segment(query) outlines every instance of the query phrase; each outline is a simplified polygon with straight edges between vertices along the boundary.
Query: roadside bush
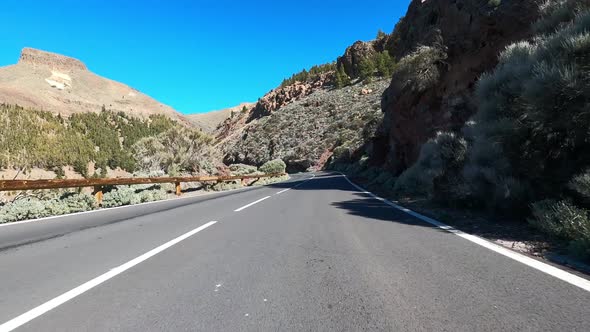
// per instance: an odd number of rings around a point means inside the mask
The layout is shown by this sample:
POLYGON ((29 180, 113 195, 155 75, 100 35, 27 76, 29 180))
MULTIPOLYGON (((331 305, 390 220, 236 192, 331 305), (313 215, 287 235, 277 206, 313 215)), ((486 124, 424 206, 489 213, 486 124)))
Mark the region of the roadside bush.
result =
POLYGON ((372 174, 372 177, 368 179, 368 183, 369 187, 374 187, 378 190, 388 195, 394 195, 394 189, 397 179, 389 170, 381 169, 376 169, 376 172, 372 174))
POLYGON ((140 203, 150 202, 155 201, 163 200, 167 198, 167 194, 166 191, 162 190, 146 190, 140 192, 140 203))
POLYGON ((95 197, 85 194, 74 194, 68 193, 59 198, 47 199, 42 199, 34 197, 26 197, 0 207, 0 223, 12 222, 24 220, 41 218, 51 216, 87 211, 93 210, 97 207, 95 197))
POLYGON ((113 190, 104 194, 102 206, 106 208, 138 204, 141 203, 161 200, 166 198, 166 192, 158 186, 144 185, 135 185, 133 186, 120 186, 113 190))
POLYGON ((8 204, 1 209, 0 214, 0 222, 4 223, 9 222, 13 222, 23 220, 33 219, 45 217, 50 216, 46 208, 46 204, 42 201, 38 199, 34 198, 24 198, 8 204))
POLYGON ((103 197, 102 206, 106 208, 115 207, 119 206, 130 205, 133 197, 136 191, 129 186, 120 186, 116 189, 105 193, 103 197))
POLYGON ((251 185, 255 186, 260 186, 267 185, 280 182, 285 181, 290 179, 289 175, 285 175, 281 176, 268 178, 262 178, 251 185))
POLYGON ((425 143, 421 149, 420 155, 418 161, 411 167, 399 176, 393 191, 400 195, 409 194, 413 195, 432 196, 434 189, 434 182, 437 177, 444 177, 457 176, 457 170, 461 168, 464 162, 467 151, 467 141, 453 133, 447 133, 439 132, 436 137, 425 143))
POLYGON ((98 206, 96 200, 92 195, 84 194, 66 194, 59 199, 51 200, 46 202, 46 206, 48 211, 48 215, 60 215, 88 211, 96 209, 98 206))
POLYGON ((258 172, 257 166, 253 166, 244 164, 233 164, 229 166, 230 171, 233 176, 248 175, 254 174, 258 172))
POLYGON ((533 215, 529 220, 531 224, 546 233, 569 241, 569 248, 571 252, 584 258, 590 258, 590 219, 588 215, 588 211, 577 207, 570 202, 566 201, 546 200, 534 203, 531 207, 533 215))
POLYGON ((590 170, 586 170, 585 172, 574 177, 568 184, 568 188, 578 203, 582 205, 587 208, 590 207, 590 170))
POLYGON ((534 30, 538 33, 544 34, 553 32, 560 27, 570 22, 582 11, 590 7, 590 0, 546 0, 540 7, 541 19, 534 24, 534 30))
POLYGON ((237 189, 242 188, 241 181, 237 181, 233 182, 221 182, 217 183, 210 187, 211 190, 216 191, 224 191, 237 189))
POLYGON ((267 174, 280 173, 284 173, 286 170, 286 165, 284 161, 280 159, 276 159, 267 162, 260 167, 259 170, 264 173, 267 174))
POLYGON ((471 146, 463 173, 475 199, 482 205, 490 205, 492 209, 516 212, 525 212, 532 201, 548 197, 557 197, 563 192, 574 175, 590 166, 590 142, 588 102, 590 98, 590 56, 590 11, 580 11, 571 22, 557 24, 557 30, 528 42, 520 42, 509 46, 500 56, 500 63, 493 72, 483 76, 477 85, 476 92, 480 107, 471 124, 466 129, 471 146))

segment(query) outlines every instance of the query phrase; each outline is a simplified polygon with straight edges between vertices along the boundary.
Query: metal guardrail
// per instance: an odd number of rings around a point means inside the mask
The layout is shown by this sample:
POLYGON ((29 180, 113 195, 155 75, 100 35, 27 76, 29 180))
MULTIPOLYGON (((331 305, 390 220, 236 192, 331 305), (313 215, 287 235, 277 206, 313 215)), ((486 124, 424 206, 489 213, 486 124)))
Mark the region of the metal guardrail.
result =
POLYGON ((211 176, 189 177, 163 177, 141 178, 107 178, 85 179, 58 179, 36 180, 0 180, 0 191, 20 191, 31 190, 56 189, 94 187, 94 193, 99 205, 102 201, 104 187, 108 186, 125 185, 150 184, 174 183, 176 195, 180 196, 182 194, 181 189, 181 183, 194 182, 224 182, 240 180, 246 185, 246 180, 280 176, 286 175, 283 173, 273 173, 275 174, 232 176, 211 176))

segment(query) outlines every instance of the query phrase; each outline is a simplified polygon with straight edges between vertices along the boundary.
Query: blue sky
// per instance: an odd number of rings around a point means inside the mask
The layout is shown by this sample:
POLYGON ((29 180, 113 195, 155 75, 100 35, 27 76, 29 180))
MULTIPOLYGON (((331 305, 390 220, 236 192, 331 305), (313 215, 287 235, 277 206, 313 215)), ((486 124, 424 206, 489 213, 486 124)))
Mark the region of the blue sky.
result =
POLYGON ((72 56, 81 60, 95 73, 127 84, 186 114, 197 113, 234 106, 245 101, 255 101, 291 74, 304 68, 334 60, 355 40, 372 40, 379 28, 389 33, 406 10, 410 0, 367 0, 362 2, 342 0, 253 1, 123 0, 2 0, 2 17, 0 66, 16 63, 22 47, 32 47, 72 56))

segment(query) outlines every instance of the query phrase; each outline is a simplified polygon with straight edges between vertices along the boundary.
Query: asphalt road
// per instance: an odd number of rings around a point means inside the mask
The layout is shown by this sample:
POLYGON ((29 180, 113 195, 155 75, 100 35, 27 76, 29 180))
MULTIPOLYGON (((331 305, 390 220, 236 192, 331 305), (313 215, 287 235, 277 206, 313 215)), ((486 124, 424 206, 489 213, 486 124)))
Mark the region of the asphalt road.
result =
POLYGON ((339 175, 318 172, 312 180, 310 174, 297 175, 289 182, 254 189, 97 212, 0 227, 0 325, 0 330, 45 331, 442 331, 590 331, 590 292, 548 274, 426 223, 391 207, 358 190, 339 175))

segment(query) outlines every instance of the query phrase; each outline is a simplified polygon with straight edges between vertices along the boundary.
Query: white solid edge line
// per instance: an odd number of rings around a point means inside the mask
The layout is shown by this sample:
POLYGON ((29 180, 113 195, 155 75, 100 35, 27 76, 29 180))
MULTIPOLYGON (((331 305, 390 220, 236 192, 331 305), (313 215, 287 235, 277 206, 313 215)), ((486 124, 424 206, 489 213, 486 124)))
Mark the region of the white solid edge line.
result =
POLYGON ((272 196, 267 196, 265 197, 260 199, 254 202, 248 204, 233 211, 235 212, 239 212, 245 209, 263 201, 271 197, 272 196))
POLYGON ((347 176, 341 173, 342 176, 352 185, 363 193, 368 195, 396 209, 411 215, 440 229, 449 232, 469 241, 526 265, 584 290, 590 292, 590 280, 578 276, 551 265, 537 260, 495 244, 483 238, 463 232, 441 222, 410 210, 378 196, 368 191, 349 180, 347 176))
MULTIPOLYGON (((113 210, 122 209, 146 205, 178 200, 182 200, 194 198, 204 197, 213 195, 226 193, 240 191, 246 191, 261 188, 265 186, 260 186, 258 187, 249 187, 233 189, 219 192, 213 192, 190 196, 171 198, 166 199, 157 201, 141 203, 132 205, 123 206, 108 208, 103 208, 87 211, 73 213, 61 215, 45 217, 42 218, 25 220, 16 222, 0 223, 0 227, 14 226, 34 222, 39 222, 53 220, 65 217, 103 212, 113 210)), ((289 181, 289 180, 278 182, 279 183, 289 181)))
POLYGON ((209 227, 218 222, 216 221, 211 221, 168 242, 139 256, 79 286, 40 305, 19 316, 8 321, 0 325, 0 332, 6 332, 11 331, 19 327, 53 309, 78 296, 133 267, 184 240, 209 227))

